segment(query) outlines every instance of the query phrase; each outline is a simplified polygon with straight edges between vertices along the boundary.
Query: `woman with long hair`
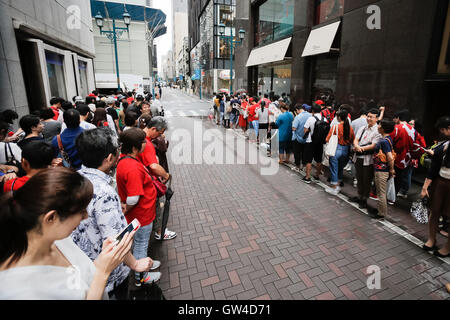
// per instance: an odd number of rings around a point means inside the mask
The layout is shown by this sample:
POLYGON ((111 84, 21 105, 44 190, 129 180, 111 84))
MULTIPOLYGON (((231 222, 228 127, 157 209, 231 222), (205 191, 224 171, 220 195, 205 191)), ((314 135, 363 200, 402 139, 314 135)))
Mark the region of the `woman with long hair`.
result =
POLYGON ((355 138, 355 135, 348 118, 348 112, 345 110, 340 110, 337 114, 337 118, 338 124, 331 127, 330 131, 326 140, 328 143, 332 135, 338 135, 338 143, 335 155, 329 159, 331 178, 331 187, 326 189, 325 191, 336 196, 341 190, 340 184, 343 180, 343 170, 349 159, 350 146, 352 145, 355 138))
POLYGON ((35 175, 19 190, 5 194, 0 200, 0 284, 0 299, 41 300, 63 300, 108 299, 105 288, 110 273, 122 262, 131 248, 134 232, 126 235, 117 245, 115 239, 109 239, 103 243, 103 250, 93 263, 73 242, 70 235, 87 216, 86 209, 93 197, 93 187, 90 181, 79 174, 67 168, 45 169, 35 175))
POLYGON ((105 109, 103 108, 97 108, 95 112, 94 113, 94 117, 92 122, 95 126, 100 127, 108 126, 107 114, 105 109))
POLYGON ((429 219, 429 236, 428 241, 424 244, 423 249, 427 251, 434 251, 434 255, 442 258, 450 257, 450 238, 448 238, 446 246, 438 250, 436 243, 436 236, 438 229, 439 218, 442 216, 446 219, 450 217, 450 134, 450 117, 444 117, 438 120, 437 126, 442 136, 443 140, 434 150, 431 167, 428 173, 422 189, 421 198, 430 198, 431 215, 429 219))

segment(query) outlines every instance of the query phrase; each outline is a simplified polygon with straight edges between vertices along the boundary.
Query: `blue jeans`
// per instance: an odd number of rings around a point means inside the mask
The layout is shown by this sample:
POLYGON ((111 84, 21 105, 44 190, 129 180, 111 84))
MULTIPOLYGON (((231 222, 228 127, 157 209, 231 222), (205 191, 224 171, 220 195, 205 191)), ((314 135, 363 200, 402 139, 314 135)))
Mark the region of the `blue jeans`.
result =
POLYGON ((258 138, 259 128, 259 122, 258 120, 254 120, 253 122, 252 120, 253 127, 255 131, 256 135, 256 138, 258 138))
POLYGON ((395 182, 396 190, 397 193, 401 193, 406 195, 410 189, 412 176, 414 168, 411 166, 406 167, 408 168, 403 169, 395 168, 396 174, 395 182))
MULTIPOLYGON (((136 259, 137 260, 142 259, 148 257, 148 247, 151 234, 153 225, 153 221, 152 223, 146 226, 140 228, 136 233, 134 237, 133 251, 133 255, 136 259)), ((140 280, 140 273, 136 272, 135 274, 135 278, 136 280, 140 280)))
POLYGON ((333 185, 337 185, 340 183, 339 182, 343 181, 343 170, 346 165, 348 162, 348 158, 349 154, 350 146, 346 146, 338 144, 336 151, 336 153, 334 157, 330 157, 329 160, 331 176, 331 184, 333 185))
POLYGON ((224 112, 220 112, 220 125, 224 124, 223 123, 224 117, 224 112))

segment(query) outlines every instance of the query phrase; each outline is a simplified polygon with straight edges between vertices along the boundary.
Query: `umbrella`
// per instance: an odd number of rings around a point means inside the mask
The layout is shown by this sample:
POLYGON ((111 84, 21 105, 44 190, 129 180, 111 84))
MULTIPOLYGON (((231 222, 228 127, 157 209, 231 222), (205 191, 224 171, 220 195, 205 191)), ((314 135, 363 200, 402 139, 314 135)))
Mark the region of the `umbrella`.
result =
POLYGON ((237 94, 243 93, 247 93, 247 90, 243 89, 240 89, 235 92, 237 94))
POLYGON ((172 189, 171 190, 172 177, 169 181, 168 187, 165 196, 166 200, 165 201, 162 219, 161 234, 161 241, 163 241, 169 217, 170 205, 171 198, 172 198, 174 193, 172 189))

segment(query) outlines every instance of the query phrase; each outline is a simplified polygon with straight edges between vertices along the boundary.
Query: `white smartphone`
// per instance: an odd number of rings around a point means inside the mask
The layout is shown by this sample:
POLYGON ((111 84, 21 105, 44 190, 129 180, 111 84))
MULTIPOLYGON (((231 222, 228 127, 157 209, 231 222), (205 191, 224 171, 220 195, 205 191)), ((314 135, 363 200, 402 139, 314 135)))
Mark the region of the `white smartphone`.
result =
POLYGON ((116 244, 118 244, 122 239, 125 235, 126 233, 130 233, 139 229, 141 225, 140 222, 136 219, 135 219, 117 236, 116 237, 116 244))

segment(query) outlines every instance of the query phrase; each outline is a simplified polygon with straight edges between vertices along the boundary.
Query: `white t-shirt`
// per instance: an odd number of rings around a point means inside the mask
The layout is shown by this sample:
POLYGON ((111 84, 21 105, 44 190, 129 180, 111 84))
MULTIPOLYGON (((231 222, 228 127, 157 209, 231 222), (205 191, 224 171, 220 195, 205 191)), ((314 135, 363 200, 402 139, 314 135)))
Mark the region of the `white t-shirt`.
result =
MULTIPOLYGON (((0 300, 85 300, 94 276, 96 268, 94 264, 84 252, 68 237, 66 239, 55 241, 55 245, 72 265, 71 267, 49 266, 42 265, 36 266, 29 266, 13 268, 0 272, 0 300)), ((103 300, 109 300, 107 293, 105 291, 103 295, 103 300)))
POLYGON ((322 120, 322 115, 320 114, 315 114, 309 118, 306 122, 304 126, 305 129, 309 129, 310 131, 310 133, 307 138, 306 143, 312 143, 312 134, 313 136, 316 120, 317 122, 316 117, 318 120, 322 120))
POLYGON ((12 160, 11 152, 12 150, 12 154, 16 160, 20 162, 22 158, 21 152, 22 152, 21 148, 15 143, 9 143, 10 148, 11 146, 11 151, 5 142, 0 142, 0 164, 5 164, 8 160, 12 160), (5 149, 5 145, 7 151, 8 159, 6 159, 5 149))
MULTIPOLYGON (((94 125, 85 121, 81 121, 80 123, 80 127, 87 131, 88 130, 94 129, 98 128, 94 125)), ((63 123, 61 133, 64 132, 65 129, 67 129, 67 127, 65 123, 63 123)))
MULTIPOLYGON (((339 122, 337 118, 337 116, 335 116, 330 126, 332 127, 339 124, 339 122)), ((350 117, 348 117, 349 124, 352 125, 352 119, 351 121, 350 117)))

